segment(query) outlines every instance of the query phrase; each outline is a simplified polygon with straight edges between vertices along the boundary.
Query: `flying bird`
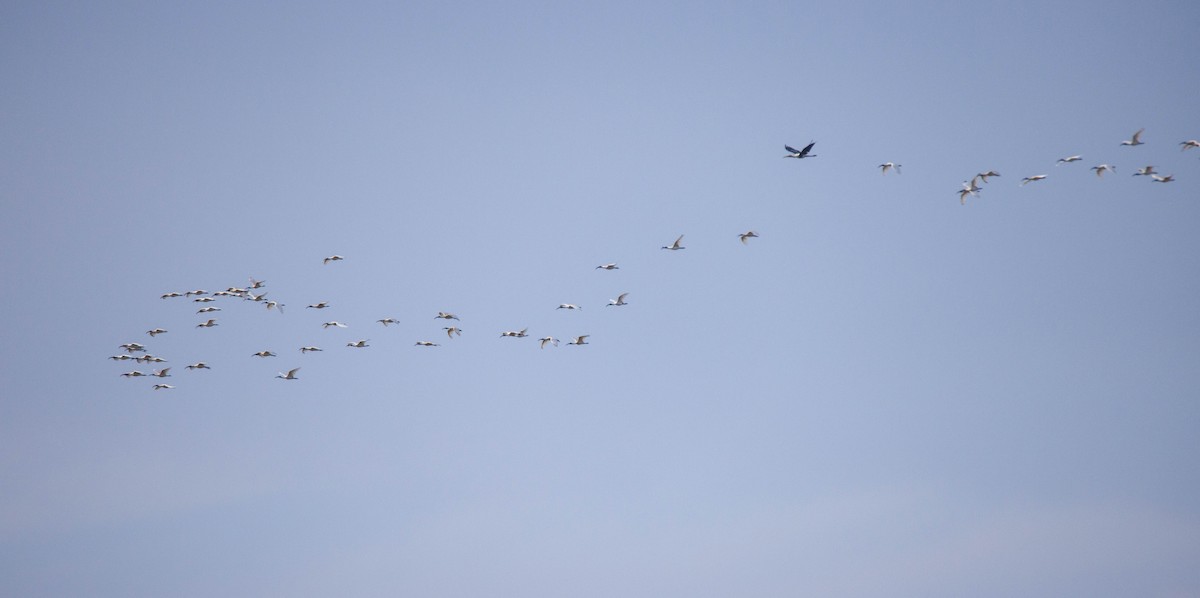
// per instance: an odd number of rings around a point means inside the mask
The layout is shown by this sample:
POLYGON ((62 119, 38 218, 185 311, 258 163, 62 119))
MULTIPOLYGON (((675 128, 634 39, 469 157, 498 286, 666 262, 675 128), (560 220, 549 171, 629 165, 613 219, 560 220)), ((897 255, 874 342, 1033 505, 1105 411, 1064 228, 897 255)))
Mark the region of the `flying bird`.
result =
POLYGON ((572 310, 583 309, 579 306, 574 304, 568 304, 564 303, 559 305, 556 309, 565 309, 572 310))
POLYGON ((503 337, 510 337, 523 338, 527 336, 527 327, 519 331, 510 331, 502 332, 501 335, 503 337))
POLYGON ((582 345, 589 344, 585 340, 589 335, 582 335, 573 338, 575 339, 568 343, 570 345, 582 345))
POLYGON ((548 336, 539 339, 540 343, 540 348, 544 349, 547 343, 551 343, 557 347, 559 343, 558 339, 548 336))
POLYGON ((159 334, 168 332, 167 330, 160 328, 155 328, 146 332, 149 336, 153 337, 159 334))
POLYGON ((196 325, 196 327, 203 327, 207 328, 217 326, 216 319, 209 319, 204 322, 196 325))
POLYGON ((1151 176, 1157 174, 1154 170, 1154 165, 1148 165, 1144 167, 1137 170, 1132 176, 1151 176))
POLYGON ((331 322, 326 322, 322 324, 323 328, 336 327, 344 328, 349 327, 342 323, 335 321, 329 321, 331 322))
POLYGON ((800 159, 812 157, 816 157, 816 154, 809 154, 816 142, 811 142, 801 150, 797 150, 787 145, 784 146, 788 154, 783 157, 787 158, 795 158, 800 159))
POLYGON ((675 250, 686 249, 681 245, 681 241, 684 235, 681 234, 674 242, 671 246, 663 246, 662 249, 675 250))
POLYGON ((299 349, 302 354, 305 354, 309 352, 319 352, 324 350, 320 348, 313 346, 306 346, 299 349))
POLYGON ((625 301, 625 297, 630 293, 624 292, 619 295, 616 299, 609 300, 608 306, 623 306, 628 304, 625 301))
POLYGON ((1028 177, 1023 178, 1021 184, 1023 186, 1030 182, 1039 181, 1047 178, 1047 175, 1041 174, 1043 175, 1036 175, 1028 177))
POLYGON ((739 234, 740 241, 744 244, 748 244, 747 241, 750 238, 758 238, 759 236, 755 231, 751 230, 744 233, 739 234))
POLYGON ((1155 174, 1151 176, 1153 182, 1168 183, 1174 181, 1174 175, 1170 175, 1162 176, 1155 174))
POLYGON ((382 324, 386 327, 390 324, 398 324, 399 322, 392 318, 388 317, 383 319, 377 320, 377 322, 382 324))
POLYGON ((1059 165, 1079 161, 1083 158, 1080 154, 1067 157, 1061 158, 1057 160, 1056 165, 1059 165))
POLYGON ((121 374, 121 376, 126 377, 139 377, 146 376, 146 374, 140 371, 135 370, 121 374))
POLYGON ((1097 166, 1092 167, 1091 170, 1095 171, 1097 176, 1098 177, 1102 178, 1105 171, 1115 172, 1115 167, 1108 164, 1102 164, 1097 166))
POLYGON ((268 350, 264 350, 259 352, 252 354, 253 356, 257 356, 265 358, 266 357, 273 357, 277 355, 268 350))
POLYGON ((898 175, 900 172, 901 165, 890 162, 886 162, 877 166, 881 169, 881 174, 886 174, 889 169, 894 170, 898 175))
POLYGON ((1196 148, 1200 148, 1200 141, 1196 140, 1188 140, 1180 143, 1181 151, 1196 148))
POLYGON ((1001 176, 999 173, 993 170, 989 170, 989 171, 982 173, 977 174, 974 178, 978 178, 981 182, 987 183, 989 177, 997 177, 1001 176))
POLYGON ((197 363, 186 366, 186 369, 192 370, 199 369, 212 369, 204 362, 197 362, 197 363))
POLYGON ((371 346, 367 344, 369 339, 363 339, 348 343, 347 344, 348 347, 361 348, 365 348, 371 346))
POLYGON ((1120 145, 1125 146, 1135 146, 1140 145, 1145 143, 1140 140, 1140 136, 1144 130, 1144 128, 1135 132, 1130 140, 1122 141, 1120 145))
POLYGON ((160 370, 156 370, 150 375, 162 378, 171 377, 169 373, 170 367, 164 368, 160 370))
POLYGON ((449 327, 444 327, 443 330, 445 330, 449 338, 453 338, 455 334, 461 337, 461 329, 454 326, 449 327))
POLYGON ((344 260, 344 257, 340 255, 333 255, 325 258, 324 257, 323 264, 327 264, 326 265, 332 261, 340 261, 344 260))
POLYGON ((289 370, 286 374, 281 372, 275 377, 278 378, 288 380, 294 380, 298 379, 295 375, 297 371, 302 368, 299 367, 289 370))
POLYGON ((435 318, 436 319, 445 319, 450 320, 448 319, 460 320, 457 316, 451 313, 443 312, 439 311, 435 318))
POLYGON ((440 346, 436 343, 434 343, 430 341, 418 341, 414 344, 418 346, 429 347, 440 346))
POLYGON ((597 266, 596 269, 612 270, 619 269, 618 265, 615 263, 609 263, 603 265, 597 266))
POLYGON ((153 385, 153 390, 171 389, 175 388, 173 385, 160 383, 153 385))
POLYGON ((181 293, 175 292, 169 292, 159 296, 163 299, 164 299, 183 296, 181 293))
POLYGON ((273 300, 267 300, 265 304, 266 309, 277 309, 279 313, 283 314, 283 308, 285 305, 273 300))
POLYGON ((324 309, 329 307, 329 302, 325 301, 324 301, 306 306, 306 308, 324 309))
POLYGON ((209 307, 204 307, 196 311, 197 314, 210 313, 218 311, 221 311, 221 308, 213 306, 207 306, 209 307))

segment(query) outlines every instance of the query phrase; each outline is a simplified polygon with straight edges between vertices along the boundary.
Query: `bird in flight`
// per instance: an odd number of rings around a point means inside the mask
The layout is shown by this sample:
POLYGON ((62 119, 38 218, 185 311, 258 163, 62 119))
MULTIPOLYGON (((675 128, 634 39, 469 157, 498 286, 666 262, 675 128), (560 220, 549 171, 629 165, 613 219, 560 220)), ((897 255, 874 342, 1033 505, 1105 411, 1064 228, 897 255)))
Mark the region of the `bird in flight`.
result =
POLYGON ((506 331, 501 333, 501 337, 510 337, 523 338, 527 336, 527 327, 519 331, 506 331))
POLYGON ((437 343, 434 343, 430 341, 418 341, 414 344, 418 346, 430 347, 439 346, 437 343))
POLYGON ((447 333, 448 337, 452 339, 456 334, 461 337, 461 329, 455 326, 449 327, 442 327, 447 333))
POLYGON ((324 309, 329 307, 329 302, 324 301, 309 305, 306 308, 324 309))
POLYGON ((329 321, 331 322, 326 322, 322 324, 323 328, 336 327, 344 328, 349 327, 342 323, 335 321, 329 321))
POLYGON ((332 261, 340 261, 344 260, 344 257, 339 255, 333 255, 325 258, 324 257, 323 264, 327 264, 332 261))
POLYGON ((305 354, 309 352, 318 352, 323 351, 321 348, 313 346, 306 346, 299 349, 302 354, 305 354))
POLYGON ((298 379, 295 374, 301 368, 297 367, 288 371, 286 374, 281 372, 275 377, 278 378, 288 380, 294 380, 298 379))
POLYGON ((1057 160, 1056 165, 1059 165, 1079 161, 1083 158, 1080 154, 1067 157, 1061 158, 1057 160))
POLYGON ((686 249, 681 245, 681 241, 684 235, 681 234, 674 242, 671 246, 663 246, 662 249, 675 250, 686 249))
POLYGON ((1105 171, 1115 172, 1115 167, 1108 164, 1103 164, 1096 166, 1092 167, 1091 170, 1095 171, 1097 176, 1102 178, 1105 171))
POLYGON ((973 179, 976 178, 985 183, 989 182, 987 179, 991 177, 997 177, 1001 176, 999 173, 993 170, 989 170, 989 171, 982 173, 977 174, 973 179))
POLYGON ((153 337, 159 334, 166 333, 167 330, 160 328, 155 328, 146 332, 149 336, 153 337))
POLYGON ((176 388, 172 385, 159 383, 161 384, 157 384, 153 385, 153 390, 171 389, 176 388))
POLYGON ((186 366, 186 369, 192 370, 197 369, 212 369, 204 362, 197 362, 197 363, 186 366))
POLYGON ((277 355, 268 350, 264 350, 259 352, 252 354, 253 356, 266 357, 273 357, 277 355))
POLYGON ((791 146, 785 145, 785 150, 789 153, 783 157, 787 158, 795 158, 800 159, 812 157, 816 157, 816 154, 809 154, 816 142, 811 142, 801 150, 797 150, 791 146))
POLYGON ((558 346, 559 340, 552 337, 548 336, 539 339, 540 343, 540 348, 544 349, 547 343, 551 343, 555 346, 558 346))
POLYGON ((630 293, 624 292, 619 295, 616 299, 609 300, 608 306, 620 306, 629 305, 625 301, 625 297, 630 293))
POLYGON ((1144 167, 1137 170, 1132 176, 1151 176, 1157 174, 1154 170, 1154 165, 1148 165, 1144 167))
POLYGON ((609 263, 603 265, 597 266, 596 269, 612 270, 619 269, 618 265, 615 263, 609 263))
POLYGON ((1140 145, 1145 143, 1140 140, 1140 136, 1144 130, 1144 128, 1134 133, 1130 140, 1122 141, 1120 145, 1125 146, 1135 146, 1140 145))
POLYGON ((889 169, 895 170, 896 173, 899 174, 901 165, 890 162, 886 162, 877 166, 881 169, 881 174, 886 174, 889 169))
POLYGON ((348 347, 363 348, 371 346, 367 344, 368 338, 360 340, 348 343, 347 344, 348 347))
POLYGON ((1200 141, 1196 140, 1188 140, 1180 143, 1181 151, 1196 148, 1200 148, 1200 141))
POLYGON ((1153 182, 1168 183, 1174 181, 1174 175, 1170 175, 1162 176, 1155 174, 1151 176, 1153 182))
POLYGON ((755 231, 751 230, 744 233, 739 234, 740 241, 744 244, 748 244, 747 241, 750 238, 756 238, 759 236, 755 231))
POLYGON ((207 321, 199 324, 195 327, 205 327, 205 328, 217 326, 216 319, 208 319, 207 321))
POLYGON ((573 338, 575 339, 568 343, 568 345, 582 345, 589 344, 585 340, 589 335, 582 335, 573 338))
POLYGON ((574 304, 564 304, 559 305, 556 309, 565 309, 572 310, 583 309, 579 306, 574 304))
POLYGON ((1041 175, 1037 175, 1026 177, 1022 179, 1021 186, 1023 186, 1028 183, 1042 180, 1048 177, 1043 174, 1041 175))
POLYGON ((448 319, 460 320, 457 316, 451 313, 443 312, 439 311, 435 318, 436 319, 445 319, 450 320, 448 319))
POLYGON ((376 321, 380 323, 386 327, 390 324, 398 324, 399 322, 391 317, 381 319, 376 321))

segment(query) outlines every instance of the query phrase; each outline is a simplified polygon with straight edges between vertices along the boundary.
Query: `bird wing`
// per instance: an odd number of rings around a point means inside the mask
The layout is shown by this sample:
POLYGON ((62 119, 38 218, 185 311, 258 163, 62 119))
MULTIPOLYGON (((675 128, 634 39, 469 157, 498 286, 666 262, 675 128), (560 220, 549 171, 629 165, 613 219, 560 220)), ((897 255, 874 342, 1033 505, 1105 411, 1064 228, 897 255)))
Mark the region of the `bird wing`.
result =
POLYGON ((801 150, 800 155, 803 156, 807 155, 812 149, 815 144, 815 141, 810 143, 801 150))
POLYGON ((800 154, 801 152, 790 146, 785 144, 785 150, 792 154, 800 154))
POLYGON ((681 234, 674 242, 673 245, 675 247, 679 247, 682 239, 685 236, 681 234))
POLYGON ((1132 140, 1135 144, 1136 143, 1140 142, 1140 136, 1143 132, 1145 128, 1139 130, 1132 136, 1132 140))

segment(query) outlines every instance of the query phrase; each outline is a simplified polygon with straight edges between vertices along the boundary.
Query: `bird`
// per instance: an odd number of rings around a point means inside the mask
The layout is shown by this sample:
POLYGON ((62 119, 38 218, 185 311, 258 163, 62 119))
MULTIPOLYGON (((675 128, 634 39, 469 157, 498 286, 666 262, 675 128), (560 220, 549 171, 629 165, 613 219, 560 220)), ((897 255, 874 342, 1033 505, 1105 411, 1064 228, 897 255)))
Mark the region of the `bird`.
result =
POLYGON ((417 341, 414 345, 427 347, 440 346, 436 343, 434 343, 430 341, 417 341))
POLYGON ((582 307, 574 304, 569 304, 565 303, 560 305, 555 309, 564 309, 573 310, 582 309, 582 307))
POLYGON ((367 343, 369 339, 363 339, 348 343, 347 344, 348 347, 362 348, 369 347, 367 343))
POLYGON ((1181 142, 1180 141, 1181 151, 1196 148, 1200 148, 1200 141, 1196 140, 1189 140, 1181 142))
POLYGON ((540 343, 540 348, 544 349, 547 343, 551 343, 557 347, 559 343, 558 339, 548 336, 539 339, 540 343))
POLYGON ((344 257, 340 255, 333 255, 325 258, 324 257, 323 264, 327 264, 326 265, 332 261, 340 261, 344 260, 344 257))
POLYGON ((167 361, 159 357, 148 354, 141 356, 134 359, 139 363, 150 363, 148 362, 161 363, 167 361))
POLYGON ((380 323, 386 327, 390 324, 398 324, 399 322, 392 318, 388 317, 383 319, 377 320, 378 323, 380 323))
POLYGON ((455 334, 461 337, 461 329, 454 326, 449 327, 444 327, 443 330, 445 330, 449 338, 453 338, 455 334))
POLYGON ((460 320, 457 316, 451 313, 443 312, 439 311, 435 318, 436 319, 445 319, 450 320, 448 319, 460 320))
POLYGON ((1039 181, 1047 178, 1047 175, 1041 174, 1043 175, 1035 175, 1028 177, 1022 178, 1021 187, 1030 182, 1039 181))
POLYGON ((150 375, 162 378, 171 377, 169 373, 170 367, 164 368, 160 370, 156 370, 150 375))
POLYGON ((1105 171, 1115 171, 1115 167, 1108 164, 1103 164, 1096 166, 1092 167, 1091 170, 1095 171, 1097 176, 1102 178, 1105 171))
POLYGON ((324 301, 306 306, 306 308, 324 309, 329 307, 329 302, 325 301, 324 301))
POLYGON ((212 297, 200 297, 192 300, 194 301, 192 302, 199 302, 204 303, 216 301, 216 299, 212 297))
POLYGON ((206 313, 210 313, 218 311, 221 311, 221 308, 213 306, 207 306, 209 307, 204 307, 196 311, 196 313, 201 314, 206 313))
POLYGON ((167 330, 160 328, 155 328, 146 332, 149 336, 153 337, 159 334, 168 332, 167 330))
POLYGON ((268 350, 264 350, 259 352, 252 354, 253 356, 257 356, 265 358, 266 357, 273 357, 277 355, 268 350))
POLYGON ((346 328, 349 327, 342 323, 335 321, 329 321, 331 322, 326 322, 322 324, 323 328, 335 327, 346 328))
POLYGON ((273 300, 267 300, 265 304, 266 309, 277 309, 279 313, 283 314, 283 308, 286 305, 273 300))
POLYGON ((975 175, 975 178, 977 178, 982 182, 986 183, 989 181, 987 179, 991 177, 997 177, 1001 176, 999 173, 993 170, 989 170, 989 171, 975 175))
POLYGON ((171 389, 175 388, 173 385, 160 383, 153 385, 153 390, 171 389))
POLYGON ((978 197, 978 192, 971 189, 965 184, 964 184, 963 188, 958 191, 960 198, 960 203, 965 205, 965 200, 968 195, 978 197))
POLYGON ((612 270, 619 269, 618 265, 615 263, 609 263, 603 265, 597 266, 596 269, 612 270))
POLYGON ((1057 160, 1056 165, 1059 165, 1079 161, 1083 158, 1080 154, 1067 157, 1061 158, 1057 160))
POLYGON ((663 246, 662 249, 675 250, 686 249, 681 245, 681 241, 684 235, 681 234, 674 242, 674 243, 669 246, 663 246))
POLYGON ((244 299, 256 302, 263 302, 266 300, 267 292, 257 295, 247 292, 243 297, 244 299))
POLYGON ((816 154, 809 154, 816 142, 811 142, 801 150, 797 150, 787 145, 784 146, 788 154, 783 157, 787 157, 800 159, 812 157, 816 157, 816 154))
POLYGON ((895 170, 898 175, 900 172, 901 165, 890 162, 886 162, 877 166, 881 169, 881 174, 886 174, 889 169, 895 170))
POLYGON ((118 346, 123 349, 128 353, 139 352, 145 352, 145 346, 138 343, 127 343, 118 346))
POLYGON ((204 322, 196 325, 196 327, 203 327, 207 328, 217 326, 216 319, 209 319, 204 322))
POLYGON ((212 369, 204 362, 197 362, 197 363, 186 366, 186 369, 192 370, 199 369, 212 369))
POLYGON ((510 337, 523 338, 527 336, 527 332, 528 328, 525 328, 519 331, 510 331, 502 332, 501 335, 503 337, 510 337))
POLYGON ((1135 146, 1140 145, 1145 143, 1140 140, 1140 136, 1144 130, 1144 128, 1135 132, 1130 140, 1122 141, 1120 145, 1125 146, 1135 146))
POLYGON ((589 335, 582 335, 573 338, 575 339, 568 343, 570 345, 582 345, 589 344, 585 340, 589 335))
POLYGON ((251 289, 257 289, 265 286, 265 281, 256 280, 255 278, 251 277, 249 279, 250 284, 248 288, 251 289))
POLYGON ((608 306, 623 306, 628 304, 625 301, 625 297, 630 293, 624 292, 619 295, 616 299, 610 299, 608 306))
POLYGON ((1168 183, 1174 181, 1174 174, 1170 175, 1162 176, 1155 174, 1151 176, 1153 182, 1168 183))
POLYGON ((189 297, 192 296, 199 296, 209 294, 206 290, 201 289, 198 289, 185 292, 184 295, 189 297))
POLYGON ((302 368, 298 367, 292 369, 285 373, 281 372, 275 377, 278 378, 288 380, 294 380, 298 379, 295 375, 297 371, 302 368))
POLYGON ((321 348, 313 346, 306 346, 299 349, 302 354, 305 354, 309 352, 318 352, 323 351, 321 348))
POLYGON ((750 238, 757 238, 759 235, 755 231, 751 230, 744 233, 739 234, 740 241, 744 244, 748 244, 747 241, 750 238))
POLYGON ((109 357, 110 360, 114 360, 123 361, 127 360, 134 359, 131 355, 127 354, 121 354, 115 355, 109 357))
POLYGON ((164 299, 183 296, 181 293, 175 292, 169 292, 160 296, 160 298, 164 299))
POLYGON ((121 374, 121 376, 126 377, 139 377, 146 376, 146 374, 140 371, 135 370, 121 374))
POLYGON ((1138 170, 1131 176, 1151 176, 1157 174, 1154 170, 1154 166, 1148 165, 1138 170))

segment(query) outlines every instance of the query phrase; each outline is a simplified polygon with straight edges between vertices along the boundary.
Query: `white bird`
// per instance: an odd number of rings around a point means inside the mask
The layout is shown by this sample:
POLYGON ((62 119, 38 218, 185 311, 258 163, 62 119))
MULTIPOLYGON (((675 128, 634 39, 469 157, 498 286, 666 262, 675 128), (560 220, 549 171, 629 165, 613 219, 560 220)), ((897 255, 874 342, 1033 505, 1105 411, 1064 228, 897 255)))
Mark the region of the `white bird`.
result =
POLYGON ((1170 175, 1162 176, 1156 174, 1151 176, 1153 182, 1168 183, 1174 181, 1174 175, 1170 175))
POLYGON ((556 309, 566 309, 570 310, 583 309, 579 306, 574 304, 568 304, 564 303, 559 305, 556 309))
POLYGON ((204 307, 196 311, 196 313, 201 314, 206 313, 210 313, 218 311, 221 311, 221 308, 213 306, 207 306, 209 307, 204 307))
POLYGON ((250 286, 247 288, 252 289, 257 289, 262 287, 265 285, 265 281, 256 280, 255 278, 249 277, 250 286))
POLYGON ((1148 165, 1138 170, 1131 176, 1149 176, 1157 174, 1154 170, 1154 166, 1148 165))
POLYGON ((680 235, 674 242, 671 246, 663 246, 662 249, 675 250, 686 249, 681 245, 681 241, 684 235, 680 235))
POLYGON ((619 269, 618 265, 615 263, 609 263, 603 265, 597 266, 596 269, 612 270, 619 269))
POLYGON ((171 377, 168 372, 172 368, 168 367, 169 368, 164 368, 160 370, 156 370, 150 375, 162 378, 171 377))
POLYGON ((353 342, 347 344, 348 347, 362 348, 369 347, 367 343, 369 339, 364 339, 353 342))
POLYGON ((885 174, 889 169, 893 169, 898 175, 900 172, 901 165, 890 162, 886 162, 877 166, 881 169, 881 174, 885 174))
POLYGON ((186 369, 192 370, 199 369, 212 369, 204 362, 197 362, 197 363, 186 366, 186 369))
POLYGON ((757 238, 759 235, 755 231, 751 230, 744 233, 739 234, 740 241, 744 244, 748 244, 747 241, 750 238, 757 238))
POLYGON ((298 379, 295 375, 298 370, 302 368, 299 367, 289 370, 286 374, 281 372, 275 377, 278 378, 288 380, 294 380, 298 379))
POLYGON ((965 205, 965 200, 968 195, 978 197, 978 193, 964 186, 965 187, 957 192, 960 196, 960 203, 965 205))
POLYGON ((252 354, 253 356, 257 356, 265 358, 266 357, 273 357, 277 355, 268 350, 264 350, 259 352, 252 354))
POLYGON ((527 327, 519 331, 510 331, 502 332, 501 335, 503 337, 510 337, 523 338, 527 336, 527 327))
POLYGON ((398 324, 399 322, 395 319, 388 317, 383 319, 377 320, 377 322, 383 324, 385 327, 391 324, 398 324))
POLYGON ((195 302, 199 302, 204 303, 216 301, 216 299, 212 297, 200 297, 192 300, 195 302))
POLYGON ((213 327, 218 325, 215 319, 209 319, 204 322, 196 325, 196 327, 213 327))
POLYGON ((1188 140, 1180 143, 1181 151, 1196 148, 1200 148, 1200 141, 1196 140, 1188 140))
POLYGON ((1144 130, 1144 128, 1135 132, 1130 140, 1122 141, 1120 145, 1125 146, 1135 146, 1140 145, 1145 143, 1140 140, 1140 136, 1144 130))
POLYGON ((139 352, 140 351, 145 352, 145 346, 138 343, 127 343, 125 344, 119 345, 119 347, 125 349, 127 353, 139 352))
POLYGON ((163 299, 164 299, 183 296, 181 293, 175 292, 169 292, 159 296, 163 299))
POLYGON ((540 348, 544 349, 544 348, 547 343, 551 343, 557 347, 559 343, 558 339, 548 336, 539 339, 540 343, 540 348))
POLYGON ((276 309, 282 314, 283 312, 283 308, 285 305, 273 300, 269 300, 265 302, 266 309, 276 309))
POLYGON ((170 389, 176 388, 173 385, 160 383, 153 385, 153 390, 170 389))
POLYGON ((323 264, 327 264, 332 261, 340 261, 344 260, 343 256, 337 255, 333 255, 325 258, 324 257, 323 264))
POLYGON ((589 344, 585 340, 589 335, 582 335, 573 338, 575 339, 568 343, 570 345, 582 345, 589 344))
POLYGON ((302 354, 305 354, 309 352, 318 352, 323 351, 321 348, 313 346, 306 346, 299 349, 302 354))
POLYGON ((150 363, 148 362, 161 363, 166 362, 166 360, 159 357, 148 354, 142 356, 134 359, 139 363, 150 363))
POLYGON ((1108 164, 1103 164, 1096 166, 1092 167, 1091 170, 1095 171, 1097 176, 1101 178, 1103 177, 1104 172, 1108 171, 1115 172, 1115 167, 1108 164))
POLYGON ((801 159, 805 158, 816 157, 816 154, 809 154, 816 142, 811 142, 801 150, 797 150, 785 144, 785 150, 789 153, 783 157, 787 158, 794 158, 801 159))
POLYGON ((460 320, 457 316, 451 313, 443 312, 439 311, 435 318, 436 319, 445 319, 450 320, 448 319, 460 320))
POLYGON ((624 298, 630 293, 626 292, 621 294, 615 299, 610 299, 608 306, 622 306, 627 305, 624 298))
POLYGON ((430 341, 417 341, 414 345, 427 347, 440 346, 436 343, 434 343, 430 341))
POLYGON ((1083 158, 1080 154, 1067 157, 1061 158, 1057 160, 1056 165, 1059 165, 1079 161, 1083 158))
POLYGON ((192 296, 196 296, 205 295, 209 293, 205 290, 197 289, 195 290, 187 291, 184 295, 189 297, 192 296))
POLYGON ((147 334, 153 337, 159 334, 169 332, 165 329, 159 328, 155 328, 148 331, 147 330, 147 334))
POLYGON ((329 307, 329 302, 325 301, 324 301, 306 306, 306 308, 324 309, 329 307))
POLYGON ((261 302, 265 301, 268 292, 265 292, 260 295, 256 295, 247 291, 245 295, 242 295, 244 299, 256 302, 261 302))
POLYGON ((1001 176, 999 173, 993 170, 988 171, 983 173, 979 173, 972 179, 977 178, 982 182, 987 183, 989 177, 997 177, 1001 176))
POLYGON ((114 355, 109 357, 109 359, 114 360, 123 361, 127 360, 134 359, 131 355, 127 354, 122 354, 118 355, 114 355))
POLYGON ((329 321, 331 322, 326 322, 322 324, 323 328, 335 327, 346 328, 349 327, 342 323, 335 321, 329 321))
POLYGON ((453 338, 455 334, 461 337, 461 329, 454 326, 449 327, 444 327, 443 330, 445 330, 449 338, 453 338))
POLYGON ((1028 177, 1022 178, 1021 187, 1028 183, 1043 180, 1048 176, 1043 174, 1041 175, 1035 175, 1028 177))
POLYGON ((121 376, 126 377, 139 377, 146 376, 146 374, 140 371, 135 370, 121 374, 121 376))

